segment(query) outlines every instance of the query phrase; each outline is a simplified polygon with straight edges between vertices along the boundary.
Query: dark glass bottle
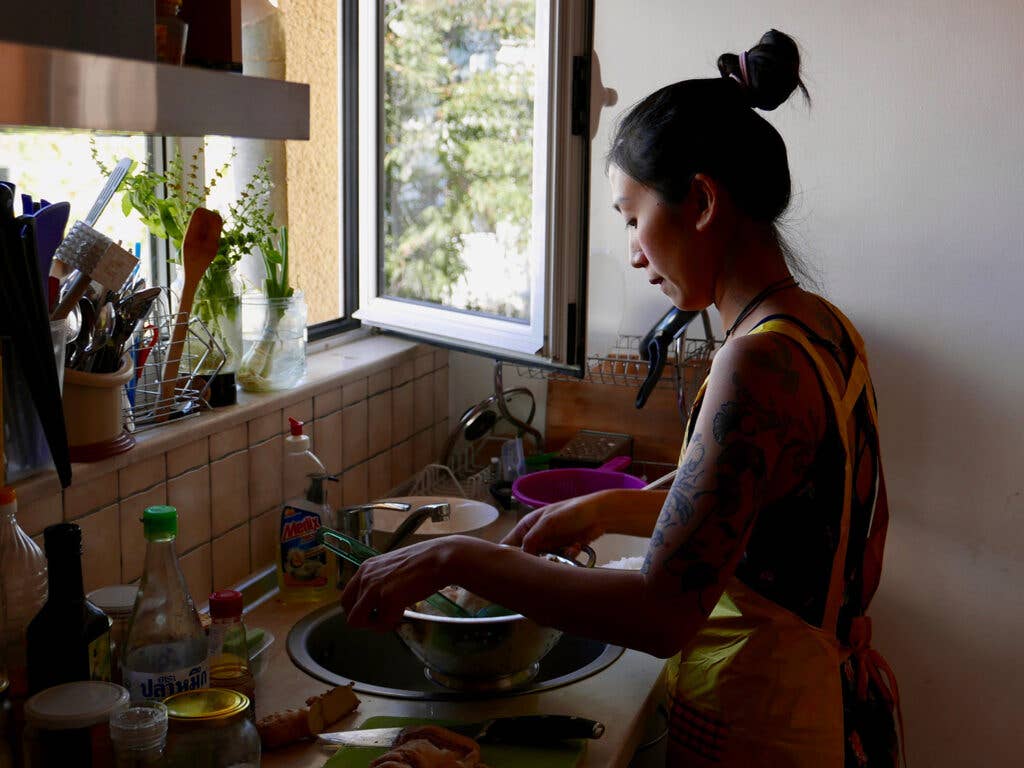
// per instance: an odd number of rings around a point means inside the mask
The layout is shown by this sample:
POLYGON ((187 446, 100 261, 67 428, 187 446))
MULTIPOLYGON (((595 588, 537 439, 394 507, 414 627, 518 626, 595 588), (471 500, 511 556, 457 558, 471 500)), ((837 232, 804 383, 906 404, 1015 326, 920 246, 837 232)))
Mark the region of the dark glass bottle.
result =
POLYGON ((27 670, 30 695, 55 685, 82 680, 110 680, 110 641, 108 616, 85 598, 81 562, 81 529, 74 523, 60 523, 46 528, 44 532, 44 548, 48 563, 48 599, 27 628, 27 670))

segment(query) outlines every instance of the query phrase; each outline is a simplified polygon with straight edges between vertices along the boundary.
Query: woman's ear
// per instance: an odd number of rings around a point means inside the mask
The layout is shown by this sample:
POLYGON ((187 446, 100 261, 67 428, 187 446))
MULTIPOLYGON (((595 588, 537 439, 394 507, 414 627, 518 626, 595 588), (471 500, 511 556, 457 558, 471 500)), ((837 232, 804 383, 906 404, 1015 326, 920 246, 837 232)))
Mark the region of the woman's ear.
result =
POLYGON ((695 197, 697 209, 697 216, 695 226, 698 232, 703 232, 711 225, 717 214, 720 201, 720 190, 716 181, 703 173, 698 173, 692 178, 691 189, 695 197))

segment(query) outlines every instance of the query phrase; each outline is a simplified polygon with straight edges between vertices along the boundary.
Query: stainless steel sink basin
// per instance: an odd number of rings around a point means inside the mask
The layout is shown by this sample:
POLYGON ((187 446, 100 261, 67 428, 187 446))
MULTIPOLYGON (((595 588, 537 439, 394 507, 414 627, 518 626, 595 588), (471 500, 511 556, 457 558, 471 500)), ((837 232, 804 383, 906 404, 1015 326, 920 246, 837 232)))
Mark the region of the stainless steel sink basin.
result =
POLYGON ((623 652, 623 648, 587 639, 564 635, 541 661, 537 676, 521 687, 504 690, 454 690, 436 683, 425 674, 423 664, 408 650, 395 633, 382 633, 348 628, 341 606, 331 605, 320 609, 301 619, 289 633, 287 644, 289 655, 297 666, 316 678, 332 685, 346 685, 351 682, 357 692, 397 698, 427 700, 459 700, 533 693, 569 684, 590 676, 612 664, 623 652))

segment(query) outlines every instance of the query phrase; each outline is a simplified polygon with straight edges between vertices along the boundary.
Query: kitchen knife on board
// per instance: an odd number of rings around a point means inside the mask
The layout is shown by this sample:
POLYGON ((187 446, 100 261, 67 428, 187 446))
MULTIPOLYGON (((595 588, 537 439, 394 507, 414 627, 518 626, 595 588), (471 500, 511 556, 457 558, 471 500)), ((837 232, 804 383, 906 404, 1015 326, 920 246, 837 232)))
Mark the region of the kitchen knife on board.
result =
MULTIPOLYGON (((571 739, 597 739, 603 735, 605 728, 603 724, 586 718, 564 715, 528 715, 522 716, 497 718, 469 724, 444 725, 447 729, 473 739, 479 743, 536 744, 571 739)), ((322 745, 334 747, 352 746, 359 747, 393 747, 404 727, 389 727, 344 731, 319 734, 317 738, 322 745)))

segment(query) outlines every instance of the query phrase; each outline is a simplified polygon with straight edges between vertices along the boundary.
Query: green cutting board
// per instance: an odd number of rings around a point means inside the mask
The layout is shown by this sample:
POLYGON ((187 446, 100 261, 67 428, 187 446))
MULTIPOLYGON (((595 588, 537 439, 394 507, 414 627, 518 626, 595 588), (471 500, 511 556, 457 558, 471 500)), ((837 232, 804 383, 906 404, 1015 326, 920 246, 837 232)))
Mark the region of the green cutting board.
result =
MULTIPOLYGON (((585 748, 585 740, 570 740, 556 744, 540 746, 528 745, 481 744, 481 758, 489 768, 574 768, 579 763, 585 748)), ((371 761, 388 751, 386 748, 355 747, 343 747, 325 764, 324 768, 366 768, 371 761)), ((448 720, 442 721, 419 718, 405 718, 386 716, 369 717, 359 728, 402 727, 412 725, 450 725, 453 721, 448 720)))

